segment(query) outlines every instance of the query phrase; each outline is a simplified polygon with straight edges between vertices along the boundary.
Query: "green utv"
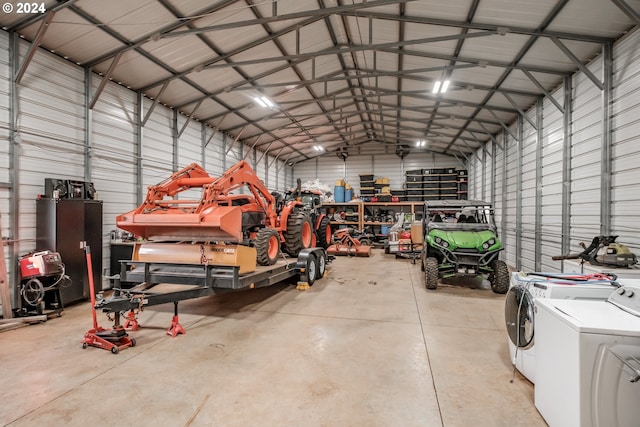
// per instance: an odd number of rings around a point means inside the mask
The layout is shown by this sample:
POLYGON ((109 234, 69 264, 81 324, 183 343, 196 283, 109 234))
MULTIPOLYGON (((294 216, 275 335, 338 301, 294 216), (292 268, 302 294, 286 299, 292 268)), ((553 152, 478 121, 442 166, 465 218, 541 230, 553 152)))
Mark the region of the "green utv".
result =
POLYGON ((497 257, 502 249, 494 219, 494 212, 490 203, 470 200, 438 200, 440 201, 426 201, 423 222, 423 229, 425 234, 421 260, 427 289, 436 289, 440 278, 446 278, 459 275, 474 276, 485 275, 495 293, 503 294, 508 291, 510 279, 506 263, 497 257))

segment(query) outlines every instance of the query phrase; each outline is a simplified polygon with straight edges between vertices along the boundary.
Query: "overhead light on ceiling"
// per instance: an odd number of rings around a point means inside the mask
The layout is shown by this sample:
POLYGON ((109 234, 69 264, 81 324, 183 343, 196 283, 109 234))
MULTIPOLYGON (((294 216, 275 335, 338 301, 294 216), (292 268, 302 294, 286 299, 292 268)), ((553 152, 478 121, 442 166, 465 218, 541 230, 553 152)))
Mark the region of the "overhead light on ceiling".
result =
POLYGON ((275 105, 268 97, 264 96, 259 96, 261 97, 255 97, 254 99, 261 107, 265 108, 269 107, 270 108, 274 107, 275 105))
POLYGON ((436 80, 434 84, 432 91, 433 94, 441 93, 445 93, 447 90, 450 84, 450 80, 443 80, 445 81, 436 80))
POLYGON ((314 148, 315 151, 319 152, 323 152, 325 151, 323 147, 319 145, 315 145, 314 148))
POLYGON ((426 140, 421 140, 416 142, 416 147, 426 147, 426 140))

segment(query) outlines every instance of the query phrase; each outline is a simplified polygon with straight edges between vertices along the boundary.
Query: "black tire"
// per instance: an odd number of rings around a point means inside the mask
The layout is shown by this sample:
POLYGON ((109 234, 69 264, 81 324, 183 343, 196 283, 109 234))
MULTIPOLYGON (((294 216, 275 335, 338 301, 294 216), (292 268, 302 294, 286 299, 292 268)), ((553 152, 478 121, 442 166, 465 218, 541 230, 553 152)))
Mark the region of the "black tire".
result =
POLYGON ((384 248, 384 252, 385 254, 389 254, 391 253, 390 250, 390 246, 388 241, 385 241, 384 248))
POLYGON ((312 286, 314 284, 317 277, 318 269, 316 257, 313 255, 309 255, 306 261, 306 265, 305 272, 307 280, 307 285, 312 286))
POLYGON ((498 294, 504 294, 508 291, 510 282, 510 278, 508 268, 505 262, 501 260, 495 260, 492 264, 493 272, 490 276, 491 287, 493 291, 498 294))
POLYGON ((111 352, 114 354, 118 354, 119 352, 119 348, 116 346, 115 346, 111 348, 111 352))
POLYGON ((301 250, 312 246, 314 232, 309 215, 301 211, 294 212, 288 217, 286 230, 284 233, 284 248, 287 253, 292 256, 297 257, 301 250))
POLYGON ((130 339, 131 344, 130 345, 131 347, 135 347, 136 345, 136 340, 133 338, 130 339))
POLYGON ((318 229, 316 230, 317 242, 318 246, 325 249, 329 247, 332 241, 332 235, 330 223, 329 219, 325 215, 320 222, 318 229))
POLYGON ((274 230, 270 228, 262 228, 257 233, 256 238, 253 243, 257 253, 257 264, 266 266, 275 264, 278 258, 280 249, 280 242, 278 233, 274 230))
POLYGON ((88 345, 85 341, 85 343, 82 343, 82 348, 85 349, 89 346, 88 345))
POLYGON ((326 269, 326 265, 327 261, 325 255, 320 255, 317 261, 317 280, 322 279, 324 276, 326 269))
POLYGON ((424 275, 426 288, 434 290, 437 289, 439 276, 438 273, 438 260, 434 257, 428 257, 425 262, 424 269, 425 273, 424 275))
POLYGON ((358 239, 362 245, 368 246, 372 246, 373 242, 369 239, 367 238, 358 239))

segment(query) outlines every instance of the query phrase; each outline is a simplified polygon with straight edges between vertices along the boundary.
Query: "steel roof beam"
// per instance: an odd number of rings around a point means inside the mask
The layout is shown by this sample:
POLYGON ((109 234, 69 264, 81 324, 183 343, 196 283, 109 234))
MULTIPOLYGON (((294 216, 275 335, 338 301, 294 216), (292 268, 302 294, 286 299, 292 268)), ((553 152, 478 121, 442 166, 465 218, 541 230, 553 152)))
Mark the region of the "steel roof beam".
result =
POLYGON ((640 26, 640 14, 635 10, 627 3, 623 0, 611 0, 614 4, 620 8, 625 14, 633 20, 636 26, 640 26))
POLYGON ((562 43, 559 39, 555 37, 551 37, 551 39, 556 45, 582 72, 602 91, 604 88, 603 82, 594 75, 571 51, 567 46, 562 43))
POLYGON ((120 40, 125 46, 113 50, 89 62, 81 65, 92 67, 114 56, 119 52, 124 51, 133 50, 154 39, 157 35, 177 29, 187 25, 202 17, 202 15, 208 15, 239 1, 240 0, 224 0, 211 7, 208 7, 195 12, 195 17, 180 20, 176 23, 173 23, 158 30, 155 35, 151 36, 146 35, 138 40, 131 42, 120 40))
POLYGON ((412 2, 417 0, 371 0, 371 1, 343 6, 331 7, 327 7, 320 9, 314 9, 292 13, 281 15, 275 15, 268 17, 261 17, 250 20, 246 20, 197 28, 169 33, 160 35, 160 38, 168 38, 199 34, 256 25, 263 25, 275 22, 285 21, 310 17, 318 17, 322 19, 331 15, 345 13, 350 13, 364 9, 400 3, 412 2))
MULTIPOLYGON (((554 7, 545 18, 537 31, 541 33, 547 28, 566 5, 569 0, 559 0, 554 7)), ((537 39, 538 37, 538 33, 529 39, 518 53, 512 63, 517 65, 531 48, 537 39)), ((482 107, 478 107, 460 130, 459 135, 463 132, 465 128, 471 121, 477 115, 490 99, 493 94, 489 93, 481 103, 482 107)), ((513 70, 507 69, 503 73, 499 78, 494 86, 495 88, 499 88, 504 82, 513 70)), ((450 147, 454 144, 455 138, 450 142, 449 147, 450 147)))
MULTIPOLYGON (((24 19, 17 22, 3 29, 9 32, 16 31, 31 25, 43 19, 47 19, 47 13, 43 14, 37 14, 29 15, 24 19)), ((77 0, 57 0, 58 4, 49 7, 48 12, 56 12, 66 8, 74 4, 77 0)))
POLYGON ((547 91, 541 83, 527 70, 523 70, 523 72, 541 91, 545 96, 548 99, 555 105, 562 114, 564 114, 564 107, 553 97, 551 93, 547 91))
POLYGON ((19 84, 26 71, 38 48, 55 14, 55 11, 50 11, 45 14, 45 17, 40 26, 33 41, 32 42, 25 56, 25 58, 20 66, 15 79, 15 83, 19 84))
POLYGON ((414 16, 399 16, 394 14, 366 11, 362 11, 357 13, 357 17, 365 18, 369 18, 408 22, 418 24, 424 24, 438 26, 455 27, 469 30, 488 31, 496 31, 504 29, 509 33, 532 36, 533 37, 555 37, 574 41, 594 43, 606 43, 614 41, 614 39, 587 34, 553 31, 528 28, 513 26, 508 26, 485 23, 472 22, 468 23, 467 22, 435 18, 414 16))

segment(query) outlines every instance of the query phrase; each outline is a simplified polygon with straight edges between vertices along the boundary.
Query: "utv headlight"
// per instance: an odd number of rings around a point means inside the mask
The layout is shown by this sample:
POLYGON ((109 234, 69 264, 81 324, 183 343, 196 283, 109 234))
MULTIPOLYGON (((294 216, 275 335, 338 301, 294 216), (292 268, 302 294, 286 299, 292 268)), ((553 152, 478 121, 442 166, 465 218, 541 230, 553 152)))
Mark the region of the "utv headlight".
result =
POLYGON ((442 240, 440 237, 437 237, 436 236, 435 241, 437 244, 441 244, 442 240))
POLYGON ((493 246, 496 242, 494 238, 492 238, 487 241, 483 243, 482 247, 486 250, 490 247, 493 246))
POLYGON ((441 244, 444 248, 448 248, 449 247, 449 243, 446 241, 442 241, 441 244))

